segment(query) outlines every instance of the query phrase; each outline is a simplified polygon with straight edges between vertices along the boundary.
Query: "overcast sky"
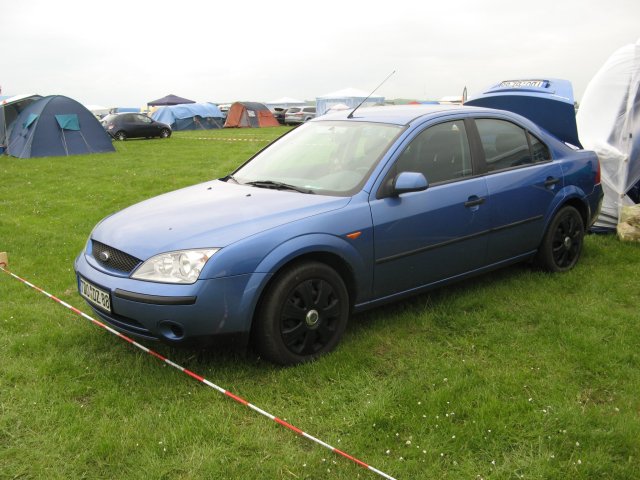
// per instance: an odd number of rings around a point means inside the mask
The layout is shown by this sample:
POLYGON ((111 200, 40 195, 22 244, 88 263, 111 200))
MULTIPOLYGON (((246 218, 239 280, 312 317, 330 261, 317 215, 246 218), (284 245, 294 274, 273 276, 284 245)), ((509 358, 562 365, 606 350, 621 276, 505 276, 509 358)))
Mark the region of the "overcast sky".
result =
POLYGON ((309 100, 332 91, 350 87, 368 91, 376 87, 392 70, 397 71, 377 93, 388 98, 436 99, 448 95, 460 95, 466 85, 470 95, 497 81, 518 78, 558 77, 572 80, 576 99, 580 99, 590 79, 613 51, 640 38, 640 0, 573 0, 549 2, 482 0, 452 0, 435 2, 416 0, 359 1, 251 0, 204 1, 122 0, 0 0, 0 83, 3 95, 30 93, 67 95, 83 103, 108 106, 139 106, 170 93, 200 101, 225 102, 239 100, 264 101, 286 96, 309 100))

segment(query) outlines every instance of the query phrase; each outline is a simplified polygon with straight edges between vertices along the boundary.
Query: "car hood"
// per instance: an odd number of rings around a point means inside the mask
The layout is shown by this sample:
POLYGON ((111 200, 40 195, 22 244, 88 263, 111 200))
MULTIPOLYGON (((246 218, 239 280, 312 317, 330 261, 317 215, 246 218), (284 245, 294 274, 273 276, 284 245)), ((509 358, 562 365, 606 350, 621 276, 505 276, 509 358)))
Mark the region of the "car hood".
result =
POLYGON ((215 180, 158 196, 134 205, 104 219, 92 232, 91 238, 143 260, 159 253, 191 248, 224 247, 239 240, 269 229, 301 219, 344 207, 349 203, 350 198, 325 196, 278 190, 258 188, 215 180))

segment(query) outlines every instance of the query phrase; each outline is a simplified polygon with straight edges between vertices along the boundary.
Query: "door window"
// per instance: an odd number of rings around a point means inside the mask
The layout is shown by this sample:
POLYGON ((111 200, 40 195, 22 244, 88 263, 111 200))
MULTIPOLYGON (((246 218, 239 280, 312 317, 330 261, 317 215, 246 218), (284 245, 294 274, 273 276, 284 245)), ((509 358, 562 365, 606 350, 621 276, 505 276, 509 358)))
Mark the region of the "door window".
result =
POLYGON ((485 155, 485 159, 488 171, 496 171, 533 163, 532 157, 527 139, 526 131, 520 127, 510 122, 496 119, 477 119, 476 123, 485 155))
POLYGON ((422 173, 430 184, 445 182, 470 176, 472 172, 470 151, 463 120, 458 120, 435 125, 425 130, 416 137, 398 158, 396 174, 405 171, 418 172, 422 173))

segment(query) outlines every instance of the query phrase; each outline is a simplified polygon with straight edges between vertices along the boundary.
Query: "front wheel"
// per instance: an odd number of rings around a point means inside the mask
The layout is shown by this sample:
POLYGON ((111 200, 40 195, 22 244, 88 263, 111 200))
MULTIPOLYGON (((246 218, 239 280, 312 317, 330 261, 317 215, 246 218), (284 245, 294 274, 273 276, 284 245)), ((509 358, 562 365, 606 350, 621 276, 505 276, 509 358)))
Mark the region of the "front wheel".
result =
POLYGON ((345 284, 336 271, 323 263, 309 261, 293 265, 279 274, 265 292, 254 322, 253 342, 256 348, 266 359, 282 365, 293 365, 309 361, 334 349, 338 343, 346 327, 349 313, 349 297, 345 284))
POLYGON ((536 259, 536 264, 545 270, 552 272, 562 272, 567 271, 574 267, 578 260, 582 251, 584 235, 584 222, 578 210, 570 206, 566 206, 560 210, 552 220, 540 246, 536 259))

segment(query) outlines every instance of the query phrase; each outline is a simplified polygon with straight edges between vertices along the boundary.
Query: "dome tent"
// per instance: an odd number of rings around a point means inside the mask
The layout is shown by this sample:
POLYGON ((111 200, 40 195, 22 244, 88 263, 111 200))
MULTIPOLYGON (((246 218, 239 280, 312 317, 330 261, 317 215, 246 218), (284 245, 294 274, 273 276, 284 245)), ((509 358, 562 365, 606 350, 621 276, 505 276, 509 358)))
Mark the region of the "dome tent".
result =
POLYGON ((20 95, 3 99, 0 103, 0 153, 2 153, 7 143, 7 138, 14 122, 22 110, 35 101, 43 97, 42 96, 33 94, 35 95, 20 95))
POLYGON ((355 108, 366 99, 362 106, 363 107, 384 103, 385 97, 377 95, 369 97, 370 93, 352 88, 349 88, 326 94, 316 98, 317 116, 323 115, 336 104, 343 104, 350 108, 355 108))
POLYGON ((52 95, 40 99, 32 103, 22 110, 14 122, 8 140, 7 153, 15 157, 24 158, 110 152, 115 151, 109 136, 92 113, 85 107, 73 99, 59 95, 52 95))
POLYGON ((224 116, 220 110, 216 105, 209 103, 193 103, 179 105, 159 107, 151 116, 154 120, 168 124, 174 131, 185 130, 193 130, 216 129, 222 128, 224 123, 224 116))
POLYGON ((224 126, 225 128, 234 127, 258 127, 279 126, 279 124, 269 109, 263 104, 256 102, 234 102, 229 110, 224 126))
POLYGON ((640 39, 634 44, 628 44, 613 53, 588 84, 580 104, 577 116, 578 127, 581 139, 585 147, 595 151, 600 159, 602 185, 605 194, 600 215, 594 226, 596 230, 611 230, 616 228, 622 207, 640 203, 640 39))

